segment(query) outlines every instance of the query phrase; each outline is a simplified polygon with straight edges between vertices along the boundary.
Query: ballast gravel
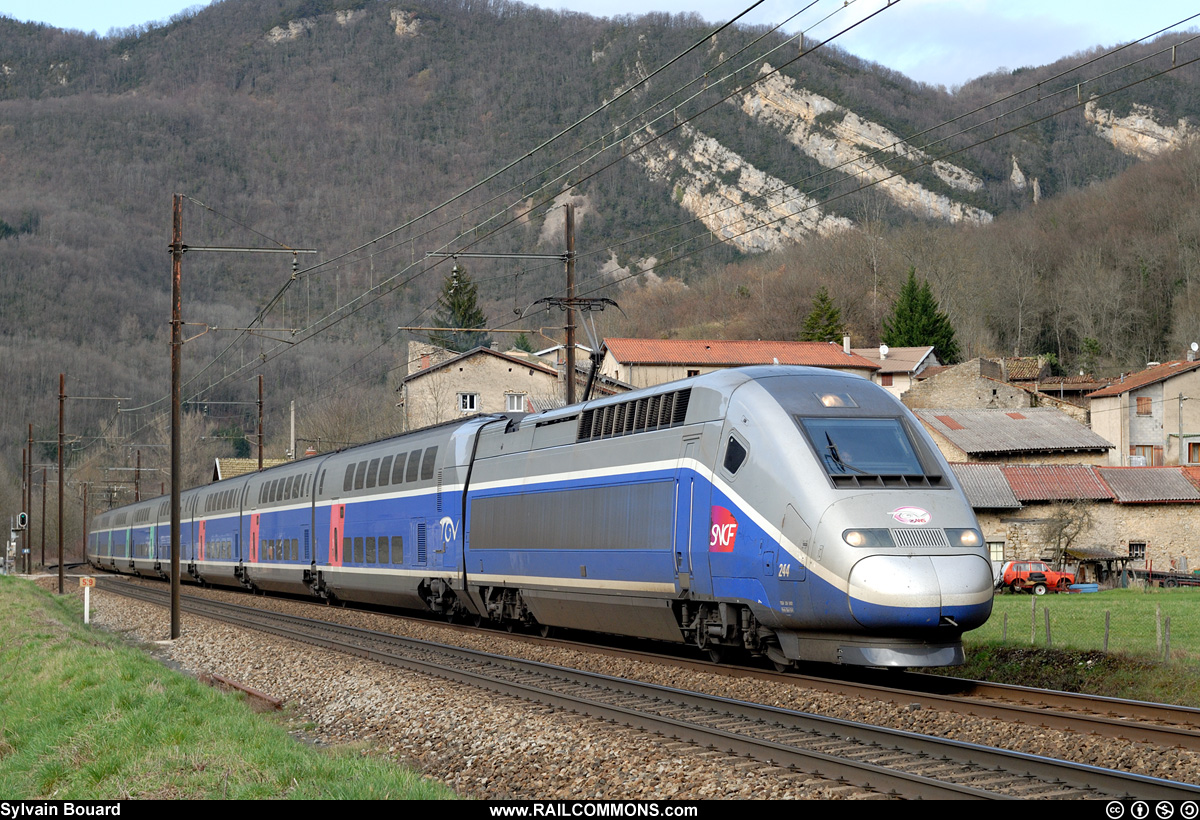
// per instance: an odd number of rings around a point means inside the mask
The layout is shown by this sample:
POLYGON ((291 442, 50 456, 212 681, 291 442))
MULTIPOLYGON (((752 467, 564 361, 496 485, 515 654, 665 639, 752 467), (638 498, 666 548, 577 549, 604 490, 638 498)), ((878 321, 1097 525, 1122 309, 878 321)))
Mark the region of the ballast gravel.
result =
MULTIPOLYGON (((444 782, 462 796, 487 799, 829 799, 869 796, 860 790, 573 714, 247 630, 185 614, 181 638, 157 645, 156 653, 193 675, 218 674, 283 700, 301 738, 322 745, 357 744, 444 782)), ((731 677, 576 650, 533 646, 509 639, 502 633, 467 634, 432 623, 341 609, 279 599, 255 597, 258 608, 299 614, 359 627, 782 707, 1187 782, 1200 781, 1200 755, 1189 751, 1038 728, 803 689, 797 685, 731 677)), ((93 623, 141 642, 162 642, 169 634, 169 620, 163 608, 100 592, 93 595, 93 623)), ((249 598, 236 592, 187 588, 186 592, 246 604, 249 598)))

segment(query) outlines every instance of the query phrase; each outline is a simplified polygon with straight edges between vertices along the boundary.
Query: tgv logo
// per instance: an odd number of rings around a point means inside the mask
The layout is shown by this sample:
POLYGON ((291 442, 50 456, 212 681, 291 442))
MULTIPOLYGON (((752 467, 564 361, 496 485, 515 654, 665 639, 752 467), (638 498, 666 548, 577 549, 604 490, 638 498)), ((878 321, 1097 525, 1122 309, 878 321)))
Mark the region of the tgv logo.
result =
POLYGON ((443 544, 447 544, 455 540, 457 536, 458 524, 448 516, 443 518, 438 522, 441 529, 441 538, 443 544))
POLYGON ((713 505, 711 509, 711 523, 709 550, 713 552, 730 552, 734 551, 738 523, 730 511, 724 507, 713 505))

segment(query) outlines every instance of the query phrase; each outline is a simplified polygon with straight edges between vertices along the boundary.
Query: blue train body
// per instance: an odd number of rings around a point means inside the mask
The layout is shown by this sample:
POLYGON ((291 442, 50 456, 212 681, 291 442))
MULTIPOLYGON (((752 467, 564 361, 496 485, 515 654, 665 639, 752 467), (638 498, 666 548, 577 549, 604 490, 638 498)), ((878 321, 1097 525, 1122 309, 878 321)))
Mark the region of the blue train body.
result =
MULTIPOLYGON (((888 667, 961 664, 961 633, 983 623, 991 612, 991 568, 976 520, 954 476, 918 422, 889 393, 861 378, 824 370, 777 366, 726 371, 535 415, 474 417, 186 491, 182 496, 181 565, 191 580, 430 610, 450 616, 542 627, 566 627, 690 643, 716 657, 735 647, 768 657, 781 667, 801 659, 888 667)), ((165 577, 170 566, 167 499, 161 498, 102 513, 92 523, 87 552, 93 565, 115 571, 165 577)))

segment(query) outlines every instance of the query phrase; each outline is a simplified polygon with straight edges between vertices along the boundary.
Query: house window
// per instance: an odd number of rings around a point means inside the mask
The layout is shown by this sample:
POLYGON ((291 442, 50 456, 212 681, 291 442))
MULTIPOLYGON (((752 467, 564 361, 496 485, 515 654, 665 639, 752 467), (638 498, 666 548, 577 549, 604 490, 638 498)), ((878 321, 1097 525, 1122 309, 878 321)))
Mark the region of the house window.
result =
POLYGON ((688 369, 686 372, 688 377, 692 377, 700 375, 700 369, 688 369))
POLYGON ((506 412, 524 412, 525 395, 517 393, 506 393, 506 412))
POLYGON ((1195 463, 1200 462, 1200 442, 1188 442, 1188 452, 1187 459, 1188 463, 1195 463))
POLYGON ((1146 542, 1139 542, 1131 541, 1128 545, 1128 554, 1130 559, 1135 560, 1145 560, 1146 542))
POLYGON ((893 386, 894 380, 894 375, 890 373, 881 374, 881 385, 885 387, 889 387, 893 386))
POLYGON ((464 412, 477 412, 478 404, 478 394, 472 393, 459 393, 458 398, 459 411, 464 412))
POLYGON ((1159 467, 1164 466, 1164 449, 1162 446, 1150 445, 1130 445, 1130 456, 1141 460, 1135 461, 1131 457, 1131 466, 1150 466, 1159 467))
POLYGON ((1005 559, 1005 541, 988 541, 987 544, 989 551, 990 560, 994 562, 1003 562, 1005 559))
POLYGON ((1136 397, 1136 413, 1140 416, 1148 416, 1152 415, 1152 399, 1149 397, 1136 397))

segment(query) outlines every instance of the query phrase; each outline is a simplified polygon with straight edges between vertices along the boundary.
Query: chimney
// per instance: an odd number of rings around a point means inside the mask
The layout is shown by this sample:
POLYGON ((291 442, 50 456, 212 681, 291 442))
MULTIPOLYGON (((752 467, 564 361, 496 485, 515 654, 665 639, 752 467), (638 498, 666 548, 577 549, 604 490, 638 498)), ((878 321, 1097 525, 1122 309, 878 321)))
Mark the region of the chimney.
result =
POLYGON ((851 351, 850 344, 850 335, 843 335, 843 350, 845 354, 849 355, 851 351))

